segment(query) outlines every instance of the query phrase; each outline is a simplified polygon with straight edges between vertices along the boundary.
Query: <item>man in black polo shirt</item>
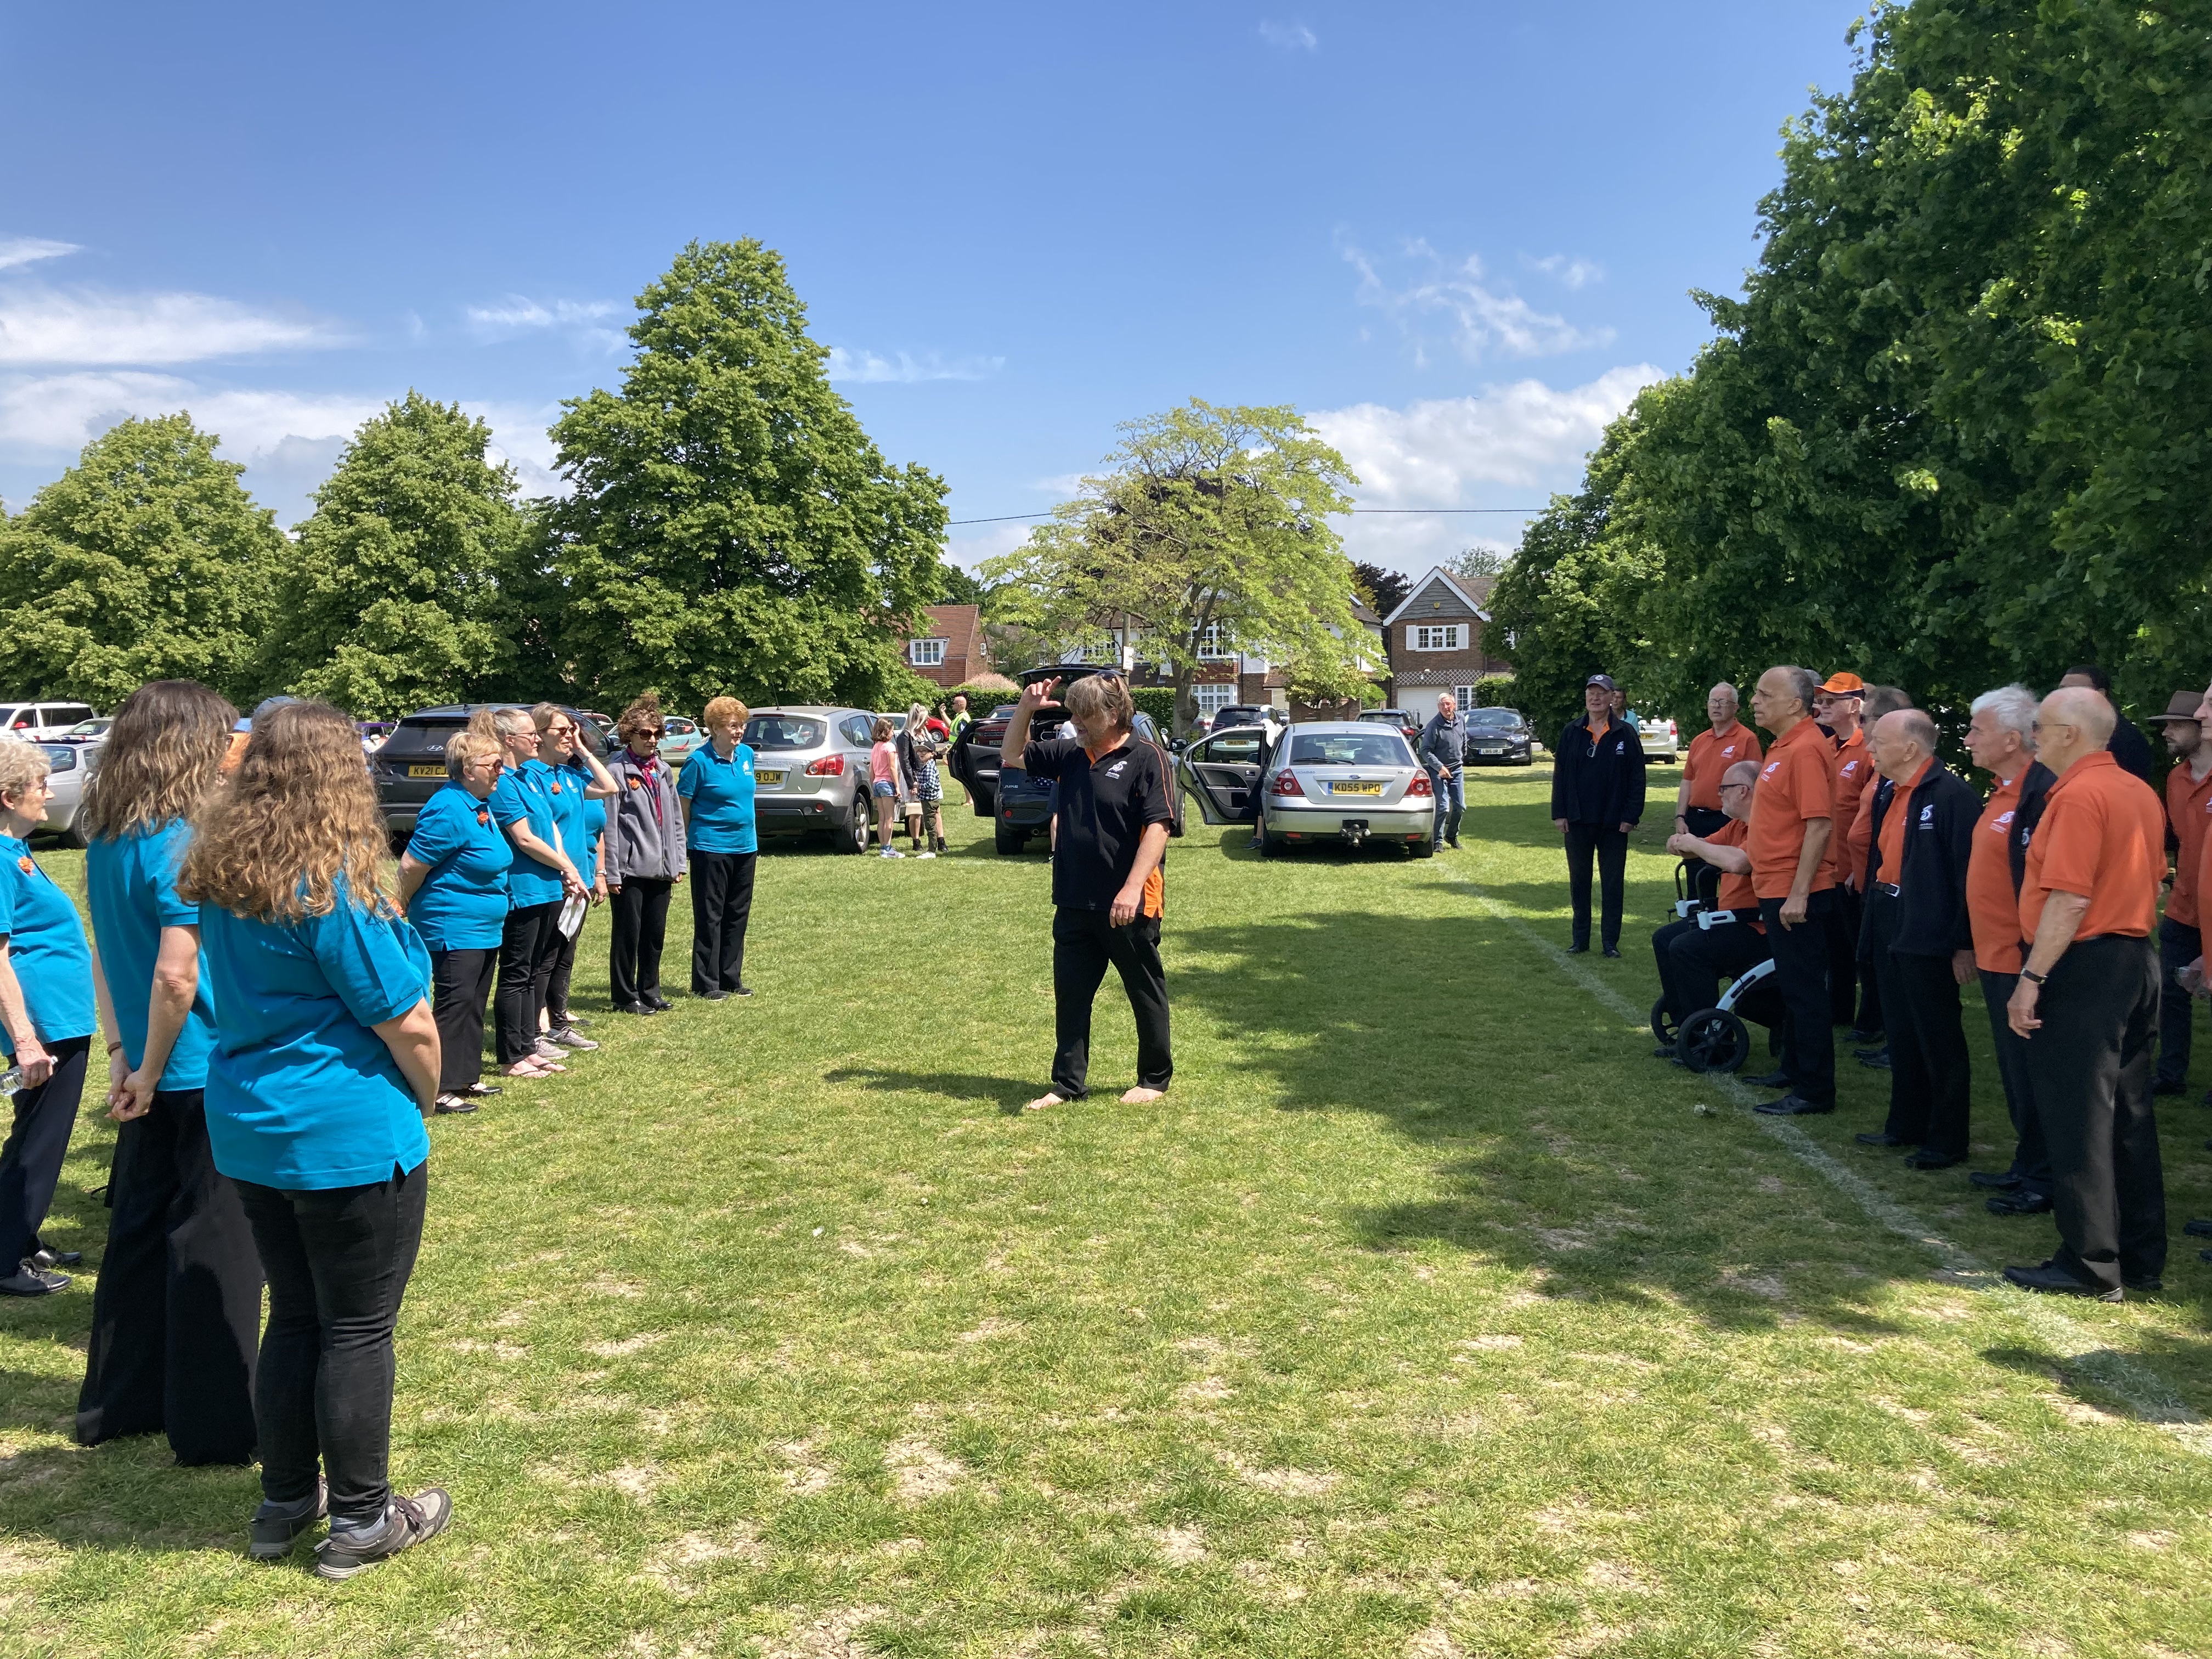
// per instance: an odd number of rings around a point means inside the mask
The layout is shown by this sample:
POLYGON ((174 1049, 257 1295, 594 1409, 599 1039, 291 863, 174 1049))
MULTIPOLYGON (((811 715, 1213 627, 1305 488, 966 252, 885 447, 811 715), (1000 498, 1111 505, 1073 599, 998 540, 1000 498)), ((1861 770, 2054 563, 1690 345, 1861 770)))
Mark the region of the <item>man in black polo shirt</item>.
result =
POLYGON ((1063 700, 1079 737, 1029 741, 1032 715, 1059 689, 1059 680, 1025 686, 1001 744, 1001 765, 1057 781, 1059 829, 1053 857, 1054 977, 1056 1006, 1056 1048, 1050 1091, 1026 1103, 1036 1110, 1085 1097, 1092 1001, 1109 962, 1119 970, 1134 1013, 1138 1036, 1138 1083, 1120 1097, 1123 1104, 1142 1104, 1161 1098, 1171 1078, 1169 1010, 1159 945, 1164 902, 1163 860, 1173 813, 1169 784, 1153 745, 1133 740, 1133 702, 1118 674, 1095 674, 1073 682, 1063 700))

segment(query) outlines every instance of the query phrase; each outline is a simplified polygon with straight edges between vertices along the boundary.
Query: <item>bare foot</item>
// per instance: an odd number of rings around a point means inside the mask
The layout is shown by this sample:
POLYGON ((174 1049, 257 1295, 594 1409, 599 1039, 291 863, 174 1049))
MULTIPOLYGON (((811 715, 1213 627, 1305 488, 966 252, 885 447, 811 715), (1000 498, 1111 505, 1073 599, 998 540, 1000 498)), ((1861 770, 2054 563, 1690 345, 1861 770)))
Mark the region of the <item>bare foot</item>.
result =
POLYGON ((508 1066, 504 1074, 511 1078, 526 1079, 541 1078, 550 1074, 542 1064, 532 1060, 523 1060, 508 1066))
POLYGON ((1127 1105, 1139 1105, 1149 1103, 1164 1098, 1166 1091, 1140 1085, 1128 1090, 1119 1097, 1121 1103, 1127 1105))
POLYGON ((1048 1093, 1025 1103, 1024 1110, 1040 1110, 1067 1103, 1064 1098, 1053 1092, 1048 1093))

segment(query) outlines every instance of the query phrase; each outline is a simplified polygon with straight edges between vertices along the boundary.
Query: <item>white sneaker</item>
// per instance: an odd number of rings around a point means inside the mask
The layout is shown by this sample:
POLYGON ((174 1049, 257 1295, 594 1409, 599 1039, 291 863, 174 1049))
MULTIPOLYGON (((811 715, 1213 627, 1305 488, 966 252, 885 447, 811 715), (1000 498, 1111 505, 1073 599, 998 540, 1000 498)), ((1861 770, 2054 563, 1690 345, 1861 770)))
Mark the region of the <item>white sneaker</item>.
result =
POLYGON ((902 859, 907 855, 894 848, 885 848, 878 856, 886 859, 902 859))
POLYGON ((933 852, 926 850, 915 853, 912 856, 919 860, 931 860, 936 858, 937 854, 933 852))

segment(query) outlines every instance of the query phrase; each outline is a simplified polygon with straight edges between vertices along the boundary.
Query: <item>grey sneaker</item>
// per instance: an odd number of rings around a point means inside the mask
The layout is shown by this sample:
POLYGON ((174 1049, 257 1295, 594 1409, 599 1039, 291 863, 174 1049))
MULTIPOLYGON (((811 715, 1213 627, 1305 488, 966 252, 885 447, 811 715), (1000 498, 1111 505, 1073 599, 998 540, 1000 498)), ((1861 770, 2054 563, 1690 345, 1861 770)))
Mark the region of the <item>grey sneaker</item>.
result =
POLYGON ((572 1025, 564 1025, 556 1029, 550 1033, 547 1040, 561 1048, 572 1050, 586 1051, 598 1049, 600 1046, 596 1041, 586 1037, 572 1025))
POLYGON ((566 1050, 549 1036, 542 1035, 537 1041, 534 1052, 540 1058, 547 1060, 558 1060, 565 1057, 566 1050))
POLYGON ((437 1535, 448 1526, 453 1511, 451 1496, 442 1489, 431 1486, 410 1498, 394 1496, 388 1505, 383 1527, 368 1534, 334 1532, 316 1546, 315 1576, 327 1580, 346 1580, 392 1556, 437 1535))
POLYGON ((270 1561, 280 1559, 290 1553, 299 1536, 322 1519, 327 1511, 327 1487, 319 1479, 312 1504, 288 1509, 264 1501, 250 1522, 248 1556, 253 1560, 270 1561))

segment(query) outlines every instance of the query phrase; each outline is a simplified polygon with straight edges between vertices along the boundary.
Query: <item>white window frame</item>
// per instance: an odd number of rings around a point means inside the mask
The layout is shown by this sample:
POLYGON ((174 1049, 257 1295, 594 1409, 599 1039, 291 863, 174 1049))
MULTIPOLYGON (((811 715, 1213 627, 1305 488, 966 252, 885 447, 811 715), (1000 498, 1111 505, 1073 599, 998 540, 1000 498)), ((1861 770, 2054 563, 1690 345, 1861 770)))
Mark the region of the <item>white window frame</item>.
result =
POLYGON ((1193 684, 1192 690, 1197 709, 1202 714, 1212 715, 1237 702, 1237 686, 1232 682, 1212 682, 1193 684))
POLYGON ((1407 624, 1407 649, 1419 652, 1453 651, 1465 648, 1465 623, 1436 624, 1407 624))
POLYGON ((945 659, 947 640, 941 638, 912 640, 909 644, 909 664, 917 667, 931 667, 942 666, 945 659))
POLYGON ((1221 623, 1216 622, 1207 624, 1200 635, 1197 655, 1200 660, 1218 660, 1229 659, 1237 654, 1233 651, 1224 647, 1221 643, 1221 623))
POLYGON ((1475 706, 1475 687, 1469 685, 1455 687, 1453 694, 1460 709, 1463 712, 1475 706))

